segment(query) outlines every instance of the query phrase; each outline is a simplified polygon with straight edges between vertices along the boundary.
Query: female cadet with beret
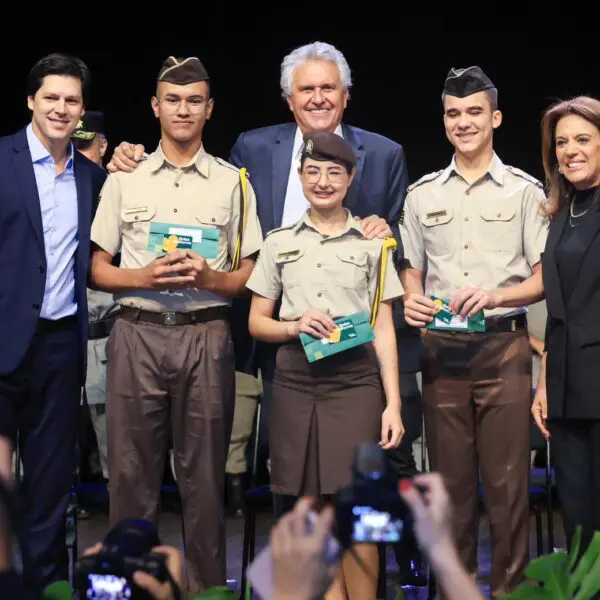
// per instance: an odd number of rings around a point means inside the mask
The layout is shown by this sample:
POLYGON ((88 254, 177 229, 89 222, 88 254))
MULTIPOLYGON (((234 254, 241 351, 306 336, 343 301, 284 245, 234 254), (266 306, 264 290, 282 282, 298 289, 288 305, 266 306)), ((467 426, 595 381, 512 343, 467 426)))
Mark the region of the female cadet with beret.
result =
MULTIPOLYGON (((389 252, 385 264, 385 278, 379 306, 373 326, 374 340, 312 362, 308 361, 300 339, 301 332, 318 339, 329 338, 336 327, 334 319, 371 311, 376 293, 383 239, 365 240, 360 226, 342 204, 355 173, 356 159, 350 146, 338 134, 309 131, 305 136, 299 171, 304 193, 311 205, 302 219, 292 226, 274 230, 267 237, 247 286, 253 293, 249 322, 250 333, 257 340, 279 344, 268 420, 272 491, 285 498, 286 510, 292 508, 298 496, 330 497, 352 482, 351 466, 356 446, 363 442, 378 442, 383 449, 398 447, 404 432, 400 411, 399 374, 391 301, 404 293, 389 252), (276 302, 281 297, 279 320, 274 317, 276 302)), ((355 548, 370 573, 366 574, 349 554, 344 557, 338 577, 327 598, 376 598, 378 558, 376 545, 363 545, 355 548)))

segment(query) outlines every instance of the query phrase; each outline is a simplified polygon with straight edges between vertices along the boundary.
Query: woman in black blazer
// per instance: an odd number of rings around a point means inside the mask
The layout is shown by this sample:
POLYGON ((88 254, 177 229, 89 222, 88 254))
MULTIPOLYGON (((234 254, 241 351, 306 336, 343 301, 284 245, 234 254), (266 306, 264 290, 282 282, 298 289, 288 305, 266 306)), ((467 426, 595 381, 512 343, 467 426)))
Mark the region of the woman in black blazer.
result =
POLYGON ((576 525, 582 525, 582 553, 600 524, 600 100, 588 97, 578 97, 552 106, 545 113, 542 124, 543 163, 548 187, 548 201, 546 209, 551 220, 541 269, 528 280, 516 286, 487 292, 471 288, 457 292, 451 306, 464 315, 485 308, 520 306, 533 303, 545 297, 548 311, 545 346, 540 375, 532 410, 536 422, 546 439, 552 438, 557 487, 569 548, 576 525))

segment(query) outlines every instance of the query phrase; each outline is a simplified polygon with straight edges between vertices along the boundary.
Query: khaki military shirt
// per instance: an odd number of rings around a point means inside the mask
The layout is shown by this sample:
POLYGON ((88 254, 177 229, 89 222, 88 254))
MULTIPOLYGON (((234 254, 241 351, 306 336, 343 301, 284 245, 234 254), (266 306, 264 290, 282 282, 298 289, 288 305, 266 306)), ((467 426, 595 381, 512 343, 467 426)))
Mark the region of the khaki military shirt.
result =
MULTIPOLYGON (((298 320, 308 308, 317 309, 335 319, 362 311, 370 312, 378 277, 378 263, 383 242, 381 239, 369 240, 364 239, 362 229, 349 212, 345 229, 336 235, 326 236, 320 234, 310 219, 307 212, 294 226, 274 230, 268 234, 253 272, 247 283, 247 287, 257 294, 275 300, 282 296, 282 302, 279 316, 280 320, 298 320)), ((382 300, 389 300, 402 296, 404 291, 394 267, 391 249, 388 256, 382 300)))
MULTIPOLYGON (((530 276, 534 265, 539 262, 545 245, 549 222, 542 211, 545 200, 542 184, 531 176, 516 168, 505 165, 495 153, 486 174, 471 185, 458 172, 454 158, 446 169, 425 176, 409 187, 400 226, 400 231, 406 259, 412 268, 426 271, 425 294, 449 299, 456 290, 468 285, 474 285, 489 289, 517 284, 530 276)), ((495 309, 486 312, 486 316, 495 316, 515 311, 512 309, 495 309)))
MULTIPOLYGON (((109 175, 104 185, 91 232, 91 240, 111 255, 121 252, 120 268, 136 269, 146 267, 157 255, 148 249, 151 222, 181 226, 197 226, 213 228, 219 231, 217 258, 206 258, 211 270, 229 271, 234 252, 240 215, 240 190, 238 169, 226 162, 212 156, 201 149, 188 166, 179 169, 166 160, 160 146, 131 173, 120 172, 109 175)), ((204 289, 185 289, 166 291, 142 290, 129 291, 114 295, 120 304, 158 312, 167 311, 188 312, 212 306, 230 304, 230 299, 204 289)), ((256 211, 256 199, 252 187, 248 181, 248 202, 246 223, 242 236, 241 259, 257 253, 262 243, 262 234, 256 211)))

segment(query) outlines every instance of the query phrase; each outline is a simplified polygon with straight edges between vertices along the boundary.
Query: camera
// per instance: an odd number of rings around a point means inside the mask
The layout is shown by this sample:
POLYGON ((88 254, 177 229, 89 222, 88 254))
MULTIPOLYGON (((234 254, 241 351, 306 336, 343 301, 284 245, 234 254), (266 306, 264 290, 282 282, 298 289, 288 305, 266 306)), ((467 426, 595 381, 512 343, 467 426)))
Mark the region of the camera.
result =
POLYGON ((95 600, 151 600, 152 596, 135 584, 133 577, 134 571, 144 571, 162 583, 171 579, 167 567, 165 557, 161 554, 153 553, 152 548, 161 544, 156 528, 148 521, 141 519, 124 519, 117 523, 109 532, 103 542, 102 550, 97 554, 81 558, 77 563, 75 581, 78 597, 82 599, 95 600))
POLYGON ((346 548, 355 543, 397 543, 412 534, 413 521, 410 509, 399 495, 397 488, 397 479, 391 475, 387 468, 385 453, 377 444, 364 443, 357 446, 352 467, 353 473, 352 484, 338 492, 335 507, 337 537, 341 545, 346 548))

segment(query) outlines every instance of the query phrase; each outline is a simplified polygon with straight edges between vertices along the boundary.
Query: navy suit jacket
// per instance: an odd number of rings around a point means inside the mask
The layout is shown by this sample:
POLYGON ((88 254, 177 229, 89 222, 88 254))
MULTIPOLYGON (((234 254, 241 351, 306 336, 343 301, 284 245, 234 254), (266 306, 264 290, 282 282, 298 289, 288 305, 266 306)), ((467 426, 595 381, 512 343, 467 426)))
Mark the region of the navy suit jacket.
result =
MULTIPOLYGON (((403 207, 409 180, 404 152, 401 145, 381 135, 342 123, 342 136, 351 145, 357 160, 355 177, 343 203, 353 215, 363 218, 374 215, 384 218, 390 226, 399 244, 398 259, 403 256, 398 224, 403 207)), ((240 135, 232 148, 229 161, 239 168, 246 167, 257 199, 257 211, 263 234, 281 226, 295 135, 297 126, 295 122, 251 130, 240 135)), ((238 370, 254 372, 257 365, 252 363, 252 341, 249 335, 241 333, 247 329, 249 299, 236 299, 232 313, 234 337, 238 370)), ((416 341, 416 348, 409 347, 406 342, 400 343, 402 370, 417 371, 419 366, 420 340, 416 341)), ((407 327, 404 322, 401 303, 394 303, 396 325, 399 337, 419 338, 418 331, 407 327)))
MULTIPOLYGON (((0 138, 0 240, 0 336, 3 341, 0 357, 0 375, 10 374, 18 367, 30 346, 36 328, 45 291, 46 265, 40 203, 32 161, 25 128, 12 135, 0 138)), ((90 232, 93 211, 106 176, 106 171, 78 152, 74 152, 74 163, 78 208, 78 246, 75 259, 75 297, 77 304, 80 364, 73 367, 79 368, 82 384, 85 380, 87 349, 87 297, 86 293, 90 254, 90 232)))
MULTIPOLYGON (((355 176, 344 203, 354 216, 365 217, 375 214, 386 219, 399 240, 398 223, 403 207, 409 178, 402 146, 383 136, 354 127, 342 123, 342 132, 345 140, 351 145, 357 160, 355 176)), ((262 230, 266 233, 281 226, 283 212, 297 123, 287 123, 252 130, 241 134, 232 149, 229 161, 239 168, 246 167, 256 195, 258 215, 262 230)))

